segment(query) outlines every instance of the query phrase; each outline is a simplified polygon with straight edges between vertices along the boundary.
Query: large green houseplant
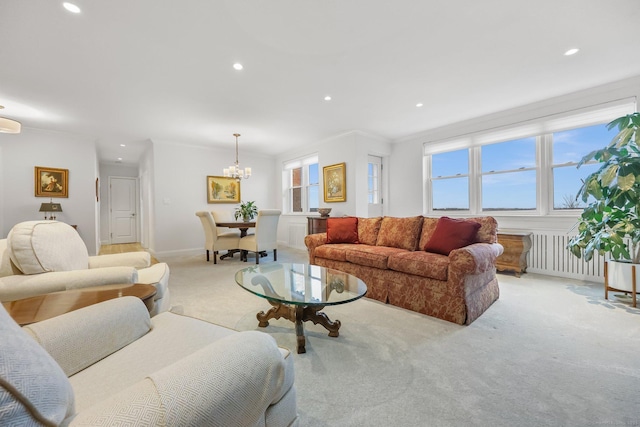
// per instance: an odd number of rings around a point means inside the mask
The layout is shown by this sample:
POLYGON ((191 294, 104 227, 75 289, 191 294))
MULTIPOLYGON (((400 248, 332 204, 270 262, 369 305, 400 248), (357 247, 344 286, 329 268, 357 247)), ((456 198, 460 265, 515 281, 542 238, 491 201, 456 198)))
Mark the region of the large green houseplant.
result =
POLYGON ((591 200, 582 213, 577 225, 578 234, 569 239, 568 247, 573 254, 579 258, 583 256, 586 261, 591 260, 595 252, 603 255, 608 252, 613 260, 626 260, 636 264, 640 263, 640 178, 640 149, 637 138, 640 121, 640 114, 638 112, 615 119, 608 126, 609 130, 617 127, 619 131, 609 144, 602 149, 591 152, 582 159, 577 167, 593 159, 601 163, 600 168, 586 178, 577 196, 585 203, 591 200))

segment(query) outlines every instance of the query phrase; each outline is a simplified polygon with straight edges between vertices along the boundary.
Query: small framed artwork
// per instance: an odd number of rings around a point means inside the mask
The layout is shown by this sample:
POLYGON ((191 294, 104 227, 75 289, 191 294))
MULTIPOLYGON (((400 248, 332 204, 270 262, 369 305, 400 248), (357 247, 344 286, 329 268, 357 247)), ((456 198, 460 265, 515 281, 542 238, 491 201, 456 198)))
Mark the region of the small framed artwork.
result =
POLYGON ((35 166, 35 197, 49 197, 68 198, 68 191, 69 183, 68 179, 69 171, 68 169, 60 169, 47 167, 35 166))
POLYGON ((346 163, 341 163, 323 167, 324 202, 346 202, 346 163))
POLYGON ((207 203, 240 203, 241 199, 240 192, 240 181, 234 178, 219 176, 207 176, 207 203))

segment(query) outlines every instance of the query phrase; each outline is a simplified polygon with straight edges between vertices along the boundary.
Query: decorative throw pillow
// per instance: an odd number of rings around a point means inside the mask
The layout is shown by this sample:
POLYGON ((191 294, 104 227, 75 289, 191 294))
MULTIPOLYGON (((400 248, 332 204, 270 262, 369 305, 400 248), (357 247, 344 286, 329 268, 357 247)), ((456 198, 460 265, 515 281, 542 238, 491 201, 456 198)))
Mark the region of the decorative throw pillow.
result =
POLYGON ((453 250, 475 243, 477 231, 480 227, 479 223, 462 219, 455 219, 447 217, 441 217, 438 221, 436 228, 432 236, 424 248, 425 251, 447 255, 453 250))
POLYGON ((0 305, 0 336, 2 336, 2 345, 0 345, 0 425, 35 425, 48 424, 58 425, 74 413, 74 396, 70 382, 60 367, 46 351, 11 319, 4 308, 0 305))
POLYGON ((376 245, 378 235, 380 227, 382 221, 382 217, 376 217, 372 218, 358 218, 358 238, 360 243, 363 244, 374 246, 376 245))
POLYGON ((420 236, 423 219, 422 215, 414 217, 404 217, 400 218, 394 217, 384 217, 381 224, 376 245, 398 248, 412 251, 416 250, 420 236))
POLYGON ((358 217, 345 217, 343 218, 327 218, 327 238, 326 243, 330 244, 337 243, 359 243, 358 238, 358 217))

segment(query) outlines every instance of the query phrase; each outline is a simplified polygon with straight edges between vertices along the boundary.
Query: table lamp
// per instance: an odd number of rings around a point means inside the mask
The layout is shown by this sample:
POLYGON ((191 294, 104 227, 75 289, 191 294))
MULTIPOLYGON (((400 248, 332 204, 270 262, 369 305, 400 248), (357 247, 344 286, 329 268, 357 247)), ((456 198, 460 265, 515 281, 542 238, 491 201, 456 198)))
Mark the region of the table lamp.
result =
POLYGON ((49 202, 51 203, 42 203, 40 207, 39 212, 45 212, 45 214, 44 219, 55 220, 56 218, 55 213, 58 212, 62 212, 61 204, 57 203, 53 203, 49 202), (51 214, 48 219, 47 217, 47 213, 48 213, 51 212, 51 214))

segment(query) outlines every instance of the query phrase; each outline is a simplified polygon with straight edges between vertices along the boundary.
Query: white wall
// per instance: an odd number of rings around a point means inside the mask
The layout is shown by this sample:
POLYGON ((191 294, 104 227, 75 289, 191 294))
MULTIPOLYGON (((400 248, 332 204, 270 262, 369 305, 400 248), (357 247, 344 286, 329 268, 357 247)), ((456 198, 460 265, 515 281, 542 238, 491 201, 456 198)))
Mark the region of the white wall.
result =
POLYGON ((2 143, 3 139, 0 139, 0 239, 7 237, 4 233, 4 191, 5 183, 7 182, 3 174, 3 154, 2 143))
MULTIPOLYGON (((154 236, 149 248, 158 255, 170 253, 175 254, 192 252, 196 250, 203 251, 204 237, 201 224, 194 212, 201 210, 227 209, 234 210, 238 204, 207 204, 207 176, 222 176, 222 169, 232 164, 235 159, 235 151, 214 149, 196 146, 179 145, 172 142, 154 140, 152 153, 154 194, 153 209, 154 222, 152 232, 154 236)), ((255 201, 259 209, 280 208, 274 197, 274 185, 279 185, 272 158, 244 153, 241 149, 239 156, 240 166, 252 168, 252 177, 241 181, 241 200, 246 201, 255 201)))
POLYGON ((0 134, 0 145, 2 149, 1 166, 3 194, 1 209, 2 225, 2 236, 6 236, 13 225, 24 220, 43 219, 43 214, 39 212, 40 203, 49 202, 49 198, 35 197, 34 166, 69 169, 69 198, 56 198, 54 202, 60 203, 63 211, 57 215, 57 220, 78 226, 78 232, 83 239, 91 255, 97 253, 98 243, 96 232, 97 204, 95 194, 95 180, 97 176, 97 159, 94 141, 87 137, 56 132, 33 129, 23 127, 21 135, 0 134))
MULTIPOLYGON (((391 146, 389 141, 379 137, 358 131, 352 131, 323 140, 299 150, 283 154, 277 157, 275 164, 278 174, 278 203, 282 207, 282 170, 284 162, 301 157, 314 154, 318 155, 320 178, 320 207, 326 207, 333 208, 329 216, 336 217, 347 215, 368 217, 367 176, 368 154, 377 155, 387 159, 391 152, 391 146), (322 168, 330 165, 346 162, 346 180, 347 194, 345 202, 324 203, 324 192, 322 176, 322 168)), ((300 236, 306 234, 307 215, 290 213, 282 215, 278 229, 278 241, 284 244, 301 249, 305 248, 300 236)))

